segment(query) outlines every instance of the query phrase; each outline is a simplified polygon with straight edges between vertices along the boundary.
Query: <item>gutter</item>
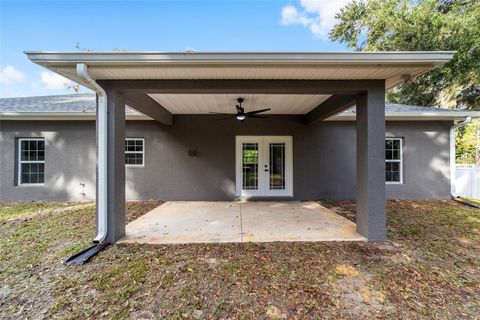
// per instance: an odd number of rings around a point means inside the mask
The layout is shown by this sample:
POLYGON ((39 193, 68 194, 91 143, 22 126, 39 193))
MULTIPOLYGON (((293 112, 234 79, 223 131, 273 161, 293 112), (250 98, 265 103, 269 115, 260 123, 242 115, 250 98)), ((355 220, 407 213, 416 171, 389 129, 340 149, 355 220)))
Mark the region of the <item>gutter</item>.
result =
POLYGON ((138 65, 143 64, 219 64, 269 64, 273 63, 286 64, 351 64, 390 64, 394 63, 405 64, 417 63, 422 64, 443 64, 452 59, 456 51, 393 51, 387 52, 383 51, 373 52, 194 52, 190 53, 180 52, 128 51, 124 52, 77 52, 35 51, 23 51, 33 63, 45 65, 66 65, 82 61, 91 65, 119 64, 117 65, 134 64, 138 65))
POLYGON ((450 193, 453 200, 457 197, 456 192, 455 184, 456 180, 456 155, 455 134, 455 130, 466 125, 471 122, 472 118, 471 116, 467 116, 463 121, 459 122, 455 122, 453 126, 451 126, 449 134, 450 144, 450 193))
POLYGON ((97 113, 96 126, 97 132, 96 136, 97 142, 97 189, 96 200, 97 222, 97 234, 93 242, 96 243, 104 243, 108 232, 107 181, 108 152, 107 147, 107 143, 108 139, 107 135, 108 121, 107 94, 105 90, 95 82, 94 78, 91 78, 88 72, 88 66, 83 63, 78 63, 76 66, 76 71, 78 76, 93 88, 97 95, 97 113))

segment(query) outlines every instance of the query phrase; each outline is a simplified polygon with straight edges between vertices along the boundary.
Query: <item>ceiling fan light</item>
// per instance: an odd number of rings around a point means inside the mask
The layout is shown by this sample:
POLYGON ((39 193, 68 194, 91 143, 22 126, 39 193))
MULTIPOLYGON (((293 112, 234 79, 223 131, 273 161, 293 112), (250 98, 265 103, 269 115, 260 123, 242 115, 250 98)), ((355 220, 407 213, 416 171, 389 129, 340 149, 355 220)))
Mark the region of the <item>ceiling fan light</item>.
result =
POLYGON ((241 121, 245 120, 246 116, 241 114, 237 115, 236 114, 236 119, 241 121))

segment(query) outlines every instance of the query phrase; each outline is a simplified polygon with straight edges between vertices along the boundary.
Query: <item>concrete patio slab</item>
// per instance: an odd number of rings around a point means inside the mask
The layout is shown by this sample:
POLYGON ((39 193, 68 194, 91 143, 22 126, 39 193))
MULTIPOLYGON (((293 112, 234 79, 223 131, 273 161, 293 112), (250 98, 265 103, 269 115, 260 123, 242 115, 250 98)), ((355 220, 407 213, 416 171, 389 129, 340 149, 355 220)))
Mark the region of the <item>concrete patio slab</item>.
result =
POLYGON ((172 243, 199 243, 222 242, 241 242, 241 234, 240 203, 234 202, 215 202, 193 201, 171 201, 165 203, 130 223, 126 227, 126 236, 118 242, 129 242, 159 244, 172 243))
POLYGON ((357 233, 355 224, 314 202, 242 202, 170 201, 154 209, 126 226, 126 236, 118 243, 140 243, 157 244, 190 243, 251 242, 299 241, 367 241, 364 237, 357 233))
POLYGON ((244 234, 243 239, 244 242, 299 241, 346 241, 367 240, 364 237, 356 233, 356 225, 352 222, 315 202, 247 202, 241 204, 243 230, 244 234))

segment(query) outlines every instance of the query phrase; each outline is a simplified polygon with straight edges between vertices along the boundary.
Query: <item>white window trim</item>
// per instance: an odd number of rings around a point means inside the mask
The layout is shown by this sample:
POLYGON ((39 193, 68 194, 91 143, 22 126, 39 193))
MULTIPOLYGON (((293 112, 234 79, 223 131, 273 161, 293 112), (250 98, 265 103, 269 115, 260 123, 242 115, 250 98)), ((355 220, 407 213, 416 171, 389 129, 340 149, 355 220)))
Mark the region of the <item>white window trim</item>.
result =
POLYGON ((21 145, 22 141, 44 141, 45 143, 45 138, 19 138, 18 141, 18 156, 17 169, 18 173, 17 180, 18 178, 17 185, 20 186, 44 186, 45 183, 22 183, 22 178, 21 180, 22 172, 22 163, 43 163, 44 165, 44 182, 45 180, 45 159, 46 153, 44 148, 44 160, 42 161, 30 161, 21 160, 21 145))
POLYGON ((385 181, 387 185, 388 184, 403 184, 403 138, 390 137, 386 137, 385 140, 395 140, 400 141, 400 159, 398 160, 387 160, 385 157, 385 163, 390 162, 395 162, 400 163, 400 181, 385 181))
POLYGON ((142 152, 136 151, 126 151, 125 149, 125 154, 135 154, 142 153, 142 164, 125 164, 126 167, 144 167, 146 159, 145 158, 145 139, 143 138, 125 138, 125 143, 126 141, 137 140, 141 140, 143 145, 142 152))

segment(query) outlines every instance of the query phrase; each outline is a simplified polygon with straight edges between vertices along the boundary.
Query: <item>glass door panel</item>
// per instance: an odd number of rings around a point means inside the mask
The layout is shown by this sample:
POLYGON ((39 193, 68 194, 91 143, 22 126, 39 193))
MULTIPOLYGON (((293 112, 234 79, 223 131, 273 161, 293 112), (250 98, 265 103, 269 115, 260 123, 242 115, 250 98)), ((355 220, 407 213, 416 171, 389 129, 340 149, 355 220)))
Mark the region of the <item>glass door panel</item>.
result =
POLYGON ((258 143, 242 143, 242 179, 243 183, 242 186, 243 190, 258 190, 258 175, 259 153, 259 148, 258 143))
POLYGON ((285 190, 285 143, 269 143, 269 190, 285 190))

